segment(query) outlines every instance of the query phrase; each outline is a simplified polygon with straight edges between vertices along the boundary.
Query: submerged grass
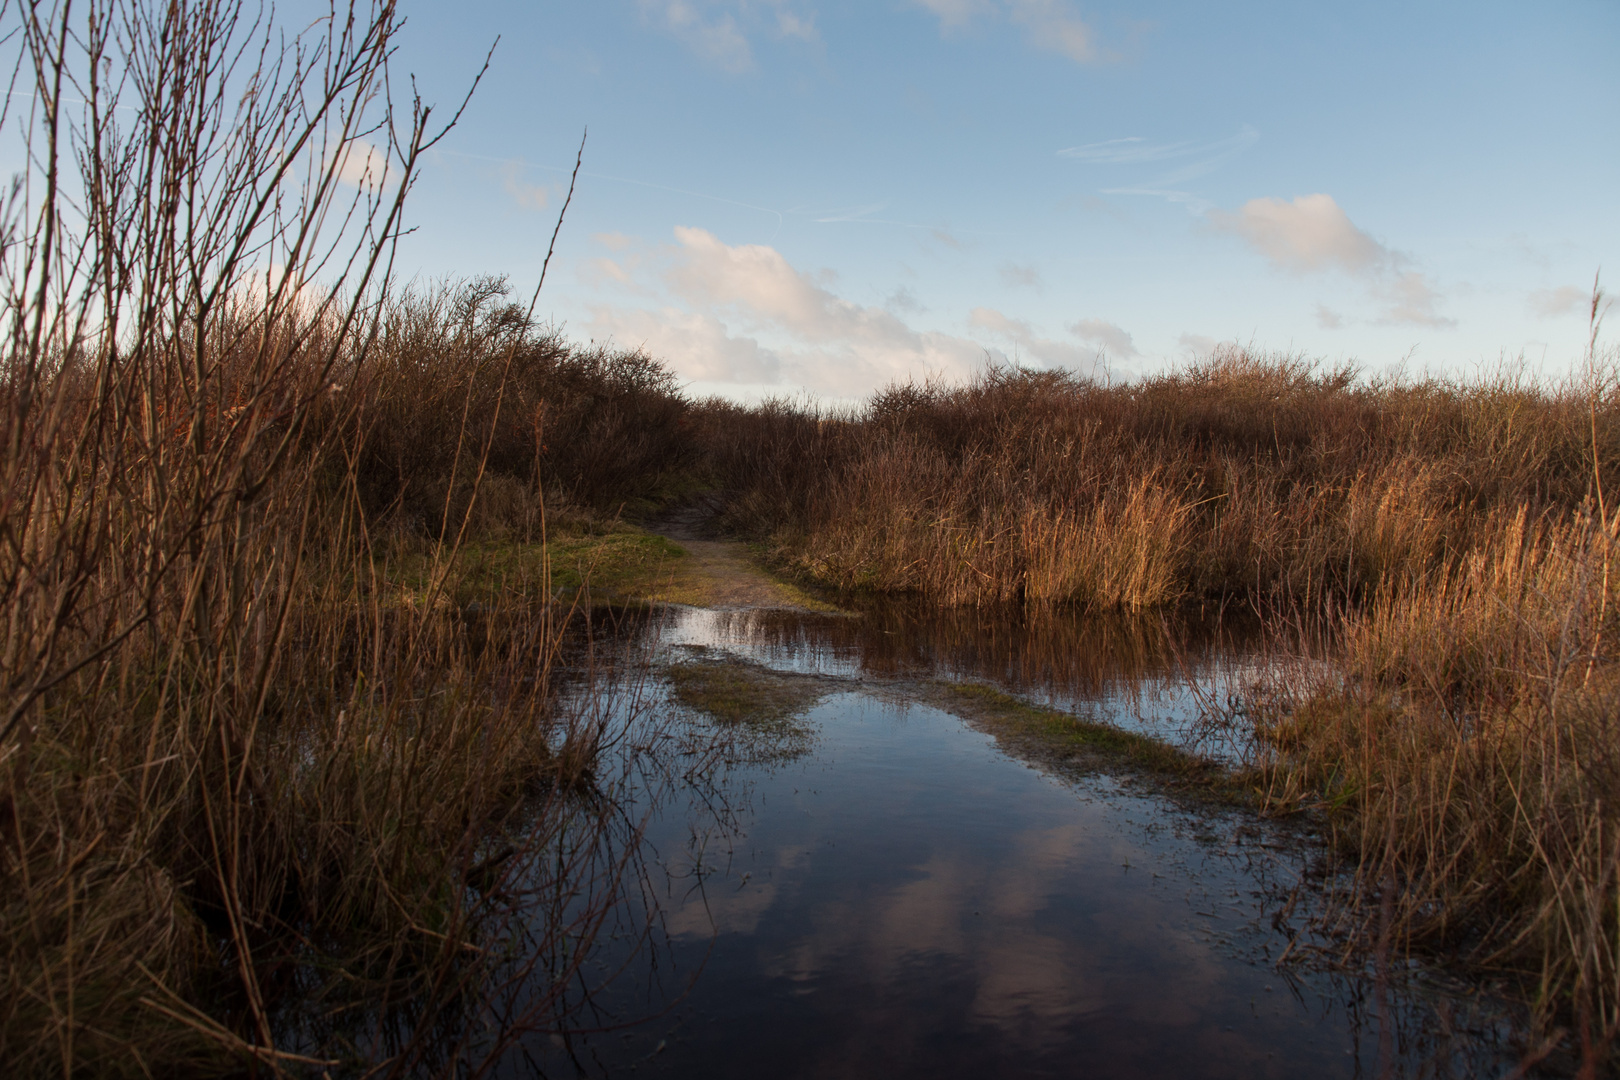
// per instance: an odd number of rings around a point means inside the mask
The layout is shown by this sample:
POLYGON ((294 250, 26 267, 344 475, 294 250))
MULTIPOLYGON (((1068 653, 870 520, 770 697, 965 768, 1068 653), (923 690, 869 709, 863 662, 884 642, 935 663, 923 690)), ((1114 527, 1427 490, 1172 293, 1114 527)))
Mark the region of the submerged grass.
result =
POLYGON ((1200 797, 1253 806, 1254 789, 1206 757, 1191 753, 1162 739, 1122 729, 1116 725, 1048 707, 1032 704, 991 686, 969 682, 934 682, 912 692, 922 700, 936 704, 993 737, 1012 755, 1068 773, 1105 772, 1144 775, 1200 797))
POLYGON ((774 671, 764 666, 730 657, 699 655, 669 666, 666 671, 675 700, 711 719, 731 733, 742 753, 730 755, 755 760, 780 761, 807 753, 813 741, 814 729, 800 718, 831 690, 827 681, 814 676, 774 671))

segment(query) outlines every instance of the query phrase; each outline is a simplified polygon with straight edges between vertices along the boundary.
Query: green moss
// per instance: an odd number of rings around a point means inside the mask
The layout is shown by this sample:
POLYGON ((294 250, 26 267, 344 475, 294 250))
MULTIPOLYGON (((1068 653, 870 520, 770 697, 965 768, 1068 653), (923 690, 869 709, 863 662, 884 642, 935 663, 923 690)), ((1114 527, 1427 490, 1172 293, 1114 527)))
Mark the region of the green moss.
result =
POLYGON ((778 759, 800 755, 809 749, 813 729, 798 719, 829 691, 826 681, 817 677, 780 672, 733 658, 699 658, 670 666, 667 672, 675 700, 737 734, 742 752, 730 756, 757 759, 778 759))
POLYGON ((921 696, 994 737, 1003 749, 1017 757, 1068 772, 1125 771, 1151 775, 1224 802, 1249 804, 1253 797, 1244 778, 1233 775, 1219 765, 1156 738, 1055 709, 1033 705, 990 686, 974 683, 935 682, 924 686, 921 696))

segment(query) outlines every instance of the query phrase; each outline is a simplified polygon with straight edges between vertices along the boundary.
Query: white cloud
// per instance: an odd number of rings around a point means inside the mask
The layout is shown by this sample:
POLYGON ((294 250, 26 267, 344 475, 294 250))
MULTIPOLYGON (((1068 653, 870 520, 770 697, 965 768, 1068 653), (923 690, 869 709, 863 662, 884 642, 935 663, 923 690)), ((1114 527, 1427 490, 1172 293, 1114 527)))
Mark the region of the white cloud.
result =
POLYGON ((1100 358, 1097 348, 1081 348, 1070 344, 1041 337, 1029 322, 1013 318, 995 309, 984 307, 973 308, 969 315, 969 323, 1015 345, 1019 361, 1035 361, 1048 366, 1065 368, 1090 375, 1096 368, 1100 358))
POLYGON ((1250 200, 1235 214, 1214 210, 1207 216, 1217 229, 1237 235, 1280 268, 1296 271, 1314 271, 1336 266, 1351 273, 1368 273, 1390 266, 1396 261, 1389 250, 1353 224, 1331 195, 1313 193, 1288 201, 1271 197, 1250 200))
POLYGON ((1009 287, 1018 287, 1040 289, 1043 283, 1039 269, 1032 265, 1017 264, 1009 262, 1001 265, 999 275, 1003 284, 1009 287))
POLYGON ((939 19, 942 31, 958 30, 965 27, 976 18, 1002 16, 1025 29, 1029 42, 1033 47, 1059 53, 1079 63, 1091 63, 1104 58, 1096 44, 1094 33, 1068 0, 913 0, 914 4, 928 11, 939 19))
POLYGON ((610 258, 598 257, 586 260, 581 264, 580 271, 581 279, 590 283, 599 284, 605 281, 611 281, 625 285, 633 284, 632 276, 624 266, 610 258))
POLYGON ((1067 328, 1072 335, 1082 340, 1091 342, 1117 357, 1128 358, 1141 355, 1135 346, 1131 335, 1119 326, 1100 319, 1087 319, 1070 324, 1067 328))
POLYGON ((1588 313, 1592 293, 1590 289, 1574 286, 1563 286, 1555 288, 1536 290, 1528 296, 1528 306, 1532 313, 1542 318, 1556 318, 1578 313, 1584 316, 1588 313))
POLYGON ((644 17, 682 42, 697 55, 722 71, 740 73, 755 69, 755 55, 749 37, 763 33, 781 39, 795 39, 814 44, 820 41, 813 13, 795 11, 793 0, 638 0, 644 17))
POLYGON ((506 164, 502 170, 503 189, 513 198, 520 207, 527 209, 542 210, 548 205, 549 195, 545 187, 528 183, 522 179, 523 164, 519 162, 514 161, 506 164))
MULTIPOLYGON (((1236 214, 1212 209, 1206 216, 1216 229, 1239 237, 1279 269, 1294 273, 1309 273, 1336 269, 1365 280, 1373 297, 1385 306, 1379 322, 1454 329, 1456 321, 1437 312, 1442 297, 1427 275, 1410 268, 1411 259, 1383 244, 1355 225, 1330 195, 1318 193, 1287 200, 1271 197, 1249 200, 1236 214)), ((1317 320, 1325 328, 1335 328, 1343 323, 1340 316, 1319 306, 1317 320)))
POLYGON ((781 380, 782 360, 778 354, 762 345, 755 337, 733 335, 724 323, 711 315, 667 307, 656 311, 603 306, 592 307, 591 336, 600 339, 610 339, 628 347, 643 346, 685 378, 702 381, 752 383, 775 383, 781 380))
POLYGON ((684 250, 685 260, 668 275, 671 286, 689 301, 702 306, 728 306, 752 321, 780 325, 806 341, 819 342, 865 336, 894 334, 900 323, 883 309, 861 307, 839 298, 794 269, 778 251, 765 245, 728 246, 704 229, 677 227, 674 234, 684 250))
POLYGON ((362 139, 351 139, 333 152, 338 164, 336 177, 340 182, 358 188, 379 189, 385 185, 390 175, 390 167, 387 152, 362 139))
POLYGON ((1392 324, 1418 325, 1436 328, 1455 328, 1456 320, 1442 316, 1436 310, 1440 297, 1424 274, 1408 271, 1377 287, 1375 291, 1388 305, 1381 321, 1392 324))
POLYGON ((1033 327, 1027 321, 1014 319, 995 309, 984 307, 976 307, 969 312, 969 321, 971 325, 1014 340, 1030 338, 1034 336, 1033 327))
POLYGON ((661 286, 670 301, 656 310, 599 305, 592 309, 591 335, 630 345, 644 345, 686 378, 714 382, 787 383, 841 396, 861 395, 892 381, 937 373, 952 378, 964 378, 982 363, 984 349, 977 342, 940 332, 913 329, 888 309, 858 305, 833 293, 822 277, 798 271, 775 249, 762 245, 728 245, 703 229, 676 228, 676 246, 666 249, 653 281, 638 276, 640 263, 631 267, 632 290, 661 286))
POLYGON ((1179 336, 1178 343, 1182 350, 1195 358, 1202 358, 1213 354, 1219 346, 1219 342, 1215 339, 1207 336, 1189 333, 1184 333, 1179 336))
POLYGON ((725 12, 714 18, 706 18, 690 0, 641 0, 642 11, 705 60, 724 71, 738 73, 750 70, 754 67, 752 48, 731 13, 725 12))
POLYGON ((624 251, 634 243, 634 239, 621 232, 613 231, 592 234, 591 239, 600 245, 614 251, 624 251))
POLYGON ((1025 27, 1032 46, 1059 53, 1079 63, 1090 63, 1100 58, 1092 31, 1065 0, 1007 0, 1009 15, 1013 22, 1025 27))
POLYGON ((1336 312, 1319 303, 1315 312, 1315 318, 1319 327, 1323 329, 1340 329, 1343 325, 1343 318, 1336 312))

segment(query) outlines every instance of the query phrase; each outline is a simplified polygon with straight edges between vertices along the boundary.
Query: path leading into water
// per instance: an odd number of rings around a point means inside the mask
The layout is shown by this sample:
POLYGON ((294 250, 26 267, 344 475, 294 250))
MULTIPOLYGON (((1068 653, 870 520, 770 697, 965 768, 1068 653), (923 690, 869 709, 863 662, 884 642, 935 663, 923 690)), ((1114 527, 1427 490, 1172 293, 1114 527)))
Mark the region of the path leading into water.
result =
POLYGON ((714 507, 701 499, 647 524, 647 530, 671 540, 685 550, 689 556, 674 567, 668 585, 652 591, 645 599, 729 611, 764 609, 838 614, 837 608, 766 572, 758 553, 742 542, 719 538, 712 529, 714 507))

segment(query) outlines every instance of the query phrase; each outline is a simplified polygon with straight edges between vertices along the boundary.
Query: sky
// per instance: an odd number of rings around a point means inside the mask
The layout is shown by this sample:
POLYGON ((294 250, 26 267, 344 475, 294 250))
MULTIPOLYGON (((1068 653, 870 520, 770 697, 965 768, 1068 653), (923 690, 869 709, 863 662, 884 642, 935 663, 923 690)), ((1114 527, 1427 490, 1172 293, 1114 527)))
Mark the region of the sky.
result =
POLYGON ((799 392, 850 400, 896 380, 966 377, 993 358, 1123 380, 1183 364, 1226 342, 1382 370, 1477 375, 1510 363, 1556 379, 1581 362, 1594 274, 1606 269, 1620 292, 1620 2, 1438 3, 1082 2, 1078 0, 482 0, 433 4, 405 2, 408 21, 395 67, 414 73, 425 99, 453 106, 494 44, 491 66, 460 124, 423 165, 398 266, 416 282, 503 273, 525 298, 537 278, 582 134, 585 160, 538 310, 573 338, 648 350, 701 392, 747 398, 799 392))

